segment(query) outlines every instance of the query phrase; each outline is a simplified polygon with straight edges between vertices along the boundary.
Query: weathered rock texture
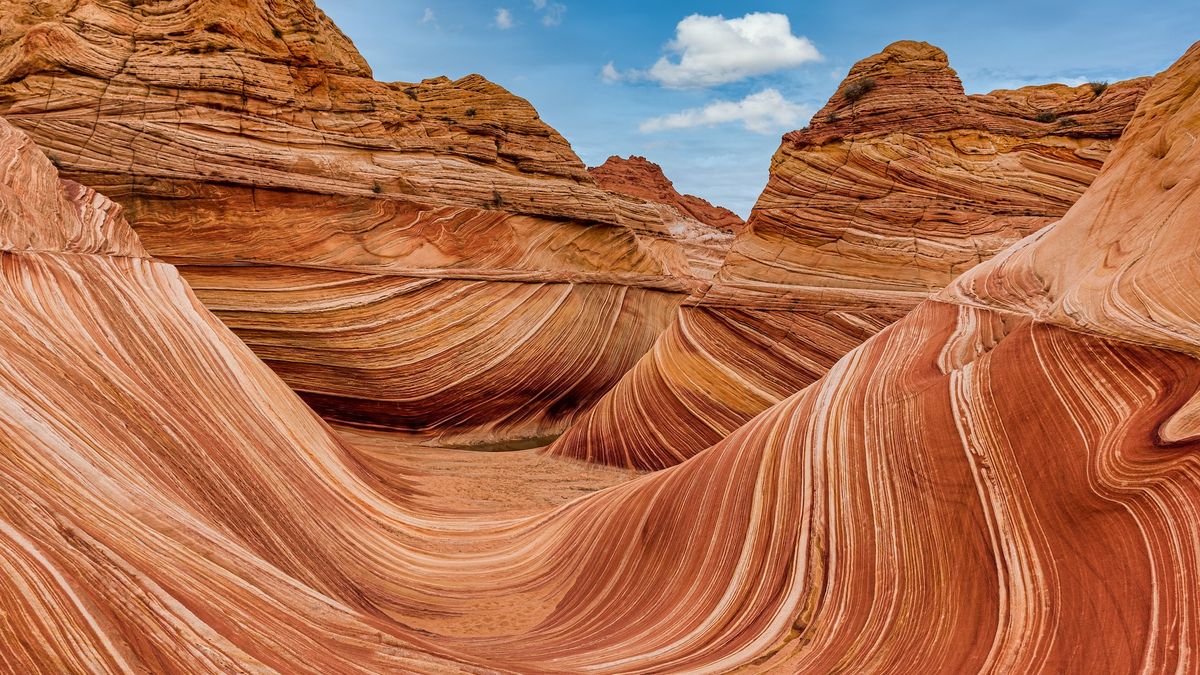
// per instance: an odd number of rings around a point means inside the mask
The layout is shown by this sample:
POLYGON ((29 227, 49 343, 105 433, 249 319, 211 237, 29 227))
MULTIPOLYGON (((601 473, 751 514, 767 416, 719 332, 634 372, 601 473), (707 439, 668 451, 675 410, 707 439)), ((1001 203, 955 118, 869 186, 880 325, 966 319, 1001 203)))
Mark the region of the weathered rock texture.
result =
POLYGON ((744 227, 744 221, 733 212, 692 195, 680 195, 659 166, 641 157, 633 156, 627 159, 612 156, 603 165, 587 169, 598 185, 616 195, 623 196, 658 212, 658 220, 665 224, 670 235, 667 255, 678 255, 677 250, 683 253, 690 276, 708 280, 717 273, 729 251, 735 233, 744 227))
POLYGON ((1095 184, 1064 218, 961 277, 938 296, 845 355, 815 384, 782 401, 692 460, 523 519, 470 518, 415 506, 410 488, 381 481, 190 295, 170 266, 142 257, 111 207, 90 193, 44 194, 53 179, 48 162, 10 174, 27 153, 0 124, 3 241, 22 242, 0 259, 0 525, 0 666, 14 672, 523 672, 1190 673, 1200 667, 1200 459, 1194 400, 1200 388, 1200 267, 1194 263, 1200 240, 1200 43, 1157 80, 1095 184))
MULTIPOLYGON (((303 511, 284 504, 307 491, 299 475, 331 461, 353 481, 370 480, 344 447, 294 393, 198 302, 174 268, 149 258, 113 203, 76 183, 59 180, 51 163, 31 141, 0 119, 0 454, 0 671, 8 673, 109 672, 244 672, 267 666, 287 670, 289 660, 315 670, 350 672, 362 666, 346 654, 288 651, 287 635, 340 625, 337 641, 346 649, 377 649, 390 631, 315 589, 325 585, 301 570, 320 533, 303 511)), ((429 669, 454 665, 397 643, 397 650, 376 660, 379 667, 429 669)), ((330 581, 345 573, 328 568, 330 581)))
POLYGON ((133 2, 129 0, 37 3, 0 0, 0 114, 30 134, 70 178, 99 190, 124 206, 130 222, 152 255, 177 265, 199 297, 321 413, 334 420, 428 432, 452 443, 536 442, 560 429, 613 384, 650 346, 687 293, 719 264, 705 238, 728 236, 692 220, 683 233, 666 207, 612 194, 596 186, 565 140, 542 122, 530 104, 478 76, 387 84, 374 81, 361 55, 309 0, 133 2))
POLYGON ((773 160, 769 182, 710 289, 689 298, 672 325, 631 372, 550 449, 560 455, 648 469, 667 467, 718 441, 758 413, 818 379, 841 355, 905 314, 930 293, 1013 242, 1061 217, 1093 180, 1149 83, 1147 77, 1106 87, 1050 85, 968 96, 941 50, 922 42, 899 42, 855 65, 838 91, 807 128, 786 135, 773 160))
POLYGON ((675 207, 679 212, 709 226, 732 232, 739 231, 745 224, 741 217, 728 209, 715 205, 697 196, 680 194, 659 165, 639 156, 621 157, 611 156, 602 165, 588 168, 589 172, 599 186, 607 190, 639 199, 675 207))

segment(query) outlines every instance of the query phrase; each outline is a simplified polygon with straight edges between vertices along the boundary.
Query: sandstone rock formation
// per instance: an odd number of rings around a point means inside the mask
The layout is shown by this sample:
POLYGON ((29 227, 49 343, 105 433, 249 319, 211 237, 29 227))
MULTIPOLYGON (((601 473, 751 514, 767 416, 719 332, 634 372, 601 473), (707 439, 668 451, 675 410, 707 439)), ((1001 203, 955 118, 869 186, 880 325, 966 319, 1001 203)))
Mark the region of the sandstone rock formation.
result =
MULTIPOLYGON (((681 252, 685 260, 675 266, 680 275, 709 280, 717 273, 730 249, 734 234, 744 226, 744 222, 736 214, 692 195, 680 195, 659 166, 641 157, 631 157, 626 160, 612 156, 603 165, 587 170, 599 186, 644 208, 650 208, 658 211, 658 218, 650 221, 663 223, 667 229, 663 257, 678 256, 681 252)), ((699 290, 704 285, 695 285, 692 290, 699 290)), ((662 235, 652 235, 663 241, 662 235)))
POLYGON ((587 169, 599 186, 609 191, 652 202, 673 206, 681 213, 709 226, 732 232, 738 232, 746 224, 739 216, 726 208, 716 206, 697 196, 680 194, 658 165, 640 156, 621 157, 611 156, 601 165, 587 169))
POLYGON ((352 44, 309 0, 146 2, 116 0, 52 3, 0 0, 0 114, 30 134, 70 178, 99 190, 125 207, 128 219, 151 254, 176 265, 202 300, 318 411, 336 421, 425 432, 445 442, 507 445, 544 442, 613 385, 653 343, 682 299, 714 272, 727 245, 725 232, 690 221, 684 233, 668 209, 597 188, 563 137, 544 124, 530 104, 478 76, 390 84, 377 82, 352 44))
POLYGON ((723 438, 758 413, 818 379, 841 355, 905 314, 930 293, 1018 239, 1061 217, 1092 181, 1148 85, 1148 77, 1106 87, 1050 85, 968 96, 941 50, 925 43, 899 42, 855 65, 838 91, 807 128, 786 135, 773 160, 769 181, 744 230, 739 233, 712 287, 690 298, 655 346, 598 404, 549 449, 558 455, 654 470, 677 463, 723 438))
MULTIPOLYGON (((378 649, 384 633, 321 592, 297 587, 301 550, 316 552, 315 531, 302 511, 283 504, 305 491, 296 471, 333 462, 353 480, 368 479, 327 427, 217 319, 204 310, 173 267, 148 258, 117 206, 88 189, 57 178, 53 167, 32 142, 0 119, 0 448, 0 671, 12 673, 97 672, 242 672, 299 659, 282 645, 287 635, 322 625, 347 629, 339 638, 346 648, 378 649), (264 632, 232 632, 247 617, 264 632), (238 596, 249 584, 262 594, 238 596), (255 653, 276 654, 274 662, 255 653)), ((434 669, 454 663, 414 650, 399 649, 378 662, 396 668, 434 669)), ((347 671, 360 667, 352 657, 307 653, 308 668, 347 671)), ((329 568, 330 581, 343 573, 329 568)))
POLYGON ((603 490, 535 516, 495 521, 418 508, 410 486, 377 477, 192 297, 172 267, 143 257, 112 205, 84 189, 52 195, 53 171, 0 122, 0 225, 3 229, 0 360, 0 639, 0 665, 16 672, 482 672, 1080 672, 1187 673, 1200 666, 1200 458, 1193 400, 1200 388, 1200 268, 1193 263, 1200 243, 1200 49, 1198 43, 1145 95, 1127 133, 1086 195, 1059 221, 1020 241, 844 356, 817 383, 785 399, 691 461, 603 490))

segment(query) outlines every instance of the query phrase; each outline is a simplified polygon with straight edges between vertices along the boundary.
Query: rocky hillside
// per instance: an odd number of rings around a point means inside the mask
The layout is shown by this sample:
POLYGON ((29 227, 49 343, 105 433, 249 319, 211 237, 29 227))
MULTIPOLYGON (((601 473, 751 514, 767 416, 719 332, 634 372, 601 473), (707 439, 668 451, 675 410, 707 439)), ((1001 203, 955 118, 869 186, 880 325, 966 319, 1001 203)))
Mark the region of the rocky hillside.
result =
MULTIPOLYGON (((312 501, 297 510, 285 504, 304 492, 308 462, 339 462, 351 480, 402 500, 404 492, 373 479, 320 419, 199 302, 173 267, 148 257, 115 203, 58 175, 51 163, 25 135, 0 119, 0 448, 0 587, 0 670, 15 673, 94 672, 243 672, 287 662, 280 640, 314 610, 312 591, 298 591, 297 578, 321 587, 346 573, 326 566, 326 581, 317 581, 287 546, 313 552, 312 501), (229 629, 249 616, 264 629, 258 636, 229 629), (257 590, 244 596, 234 589, 247 582, 257 590), (287 532, 288 545, 270 531, 287 532)), ((346 645, 367 646, 381 637, 363 616, 331 603, 322 620, 343 626, 346 645)), ((432 655, 411 654, 383 660, 393 668, 448 668, 454 661, 432 655)), ((342 671, 357 666, 351 658, 308 655, 303 667, 342 671)))
POLYGON ((502 447, 545 442, 606 391, 651 345, 685 295, 714 274, 725 251, 715 255, 710 244, 726 234, 693 221, 683 232, 661 207, 605 191, 596 185, 568 144, 527 102, 479 76, 408 83, 379 83, 352 44, 310 0, 147 2, 115 0, 51 3, 0 0, 0 114, 28 133, 69 178, 99 190, 120 204, 150 254, 175 264, 203 301, 314 407, 332 421, 412 431, 444 442, 502 447))
POLYGON ((681 213, 710 226, 732 232, 740 230, 746 224, 738 215, 723 207, 716 206, 697 196, 680 194, 659 165, 639 156, 621 157, 611 156, 601 166, 591 167, 587 170, 599 186, 609 191, 652 202, 673 206, 681 213))
MULTIPOLYGON (((1199 43, 1156 79, 1095 182, 1062 217, 969 271, 837 361, 825 374, 688 461, 520 516, 464 511, 468 496, 451 490, 422 503, 436 480, 403 460, 389 481, 369 469, 362 450, 343 442, 201 305, 171 266, 146 257, 114 205, 87 189, 59 180, 49 160, 0 120, 0 589, 0 667, 12 672, 561 673, 700 672, 807 673, 1191 673, 1200 665, 1200 428, 1195 400, 1200 389, 1200 228, 1200 47, 1199 43)), ((586 464, 516 453, 457 453, 461 463, 534 459, 569 469, 557 479, 585 482, 586 464)))
POLYGON ((772 162, 769 181, 747 224, 737 237, 712 287, 690 298, 652 349, 599 404, 550 449, 555 454, 647 469, 672 465, 716 442, 768 407, 815 381, 846 352, 905 314, 929 294, 1012 243, 1062 217, 1094 179, 1148 85, 1148 77, 1101 87, 1049 85, 968 96, 943 51, 924 42, 898 42, 856 64, 830 101, 806 128, 786 135, 772 162))

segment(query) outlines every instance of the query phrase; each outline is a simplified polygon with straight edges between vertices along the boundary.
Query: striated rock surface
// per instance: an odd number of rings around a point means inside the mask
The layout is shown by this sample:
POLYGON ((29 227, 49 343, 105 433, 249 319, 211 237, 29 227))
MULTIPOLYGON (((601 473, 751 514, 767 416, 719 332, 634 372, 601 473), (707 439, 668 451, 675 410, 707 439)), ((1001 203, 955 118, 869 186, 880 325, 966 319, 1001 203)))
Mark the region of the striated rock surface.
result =
POLYGON ((544 124, 529 103, 476 75, 411 83, 378 83, 349 40, 309 0, 197 1, 86 0, 67 4, 0 0, 0 114, 32 136, 69 178, 99 190, 124 206, 130 223, 152 255, 175 264, 204 302, 311 404, 331 420, 420 432, 448 443, 506 445, 545 442, 605 391, 648 350, 683 298, 714 274, 728 244, 724 231, 690 220, 682 227, 674 210, 598 188, 562 136, 544 124))
MULTIPOLYGON (((710 280, 716 275, 730 249, 734 234, 745 225, 737 214, 692 195, 680 195, 658 165, 636 155, 624 160, 613 155, 603 165, 587 169, 599 186, 609 191, 622 203, 631 203, 636 208, 655 210, 659 216, 650 223, 661 222, 666 226, 665 245, 660 244, 661 257, 672 259, 682 254, 683 259, 672 266, 679 276, 710 280)), ((648 237, 664 241, 663 233, 653 232, 648 237)), ((699 290, 704 285, 693 285, 693 290, 699 290)))
POLYGON ((1097 94, 1091 85, 1046 85, 968 97, 942 51, 926 43, 899 42, 855 65, 836 95, 814 117, 809 128, 787 134, 772 164, 771 177, 754 210, 749 235, 738 239, 720 277, 726 284, 765 293, 772 285, 925 292, 937 288, 1023 236, 1060 217, 1087 188, 1149 83, 1147 78, 1117 83, 1097 94))
MULTIPOLYGON (((137 257, 46 251, 0 253, 7 290, 0 298, 0 583, 0 657, 15 672, 447 672, 685 672, 1188 673, 1200 667, 1200 445, 1193 437, 1191 401, 1200 387, 1196 264, 1200 194, 1200 43, 1156 81, 1093 187, 1062 219, 977 267, 842 358, 811 386, 780 402, 692 460, 520 519, 457 514, 450 499, 419 506, 417 475, 406 486, 380 480, 231 335, 193 299, 168 265, 137 257)), ((92 227, 69 212, 103 213, 116 234, 115 212, 104 205, 14 216, 7 198, 2 223, 68 242, 92 227)), ((0 166, 13 166, 11 136, 0 136, 0 166)), ((61 204, 63 198, 29 195, 30 203, 61 204)), ((26 182, 0 181, 19 196, 26 182)))
POLYGON ((621 157, 611 156, 602 165, 588 168, 589 173, 600 187, 610 191, 643 200, 675 207, 679 212, 709 226, 733 232, 739 231, 745 224, 741 217, 728 209, 715 205, 697 196, 680 194, 659 165, 639 156, 621 157))
POLYGON ((1061 217, 1093 180, 1148 85, 1148 77, 1106 87, 1047 85, 968 96, 942 50, 925 43, 899 42, 855 65, 838 91, 807 128, 786 135, 772 162, 769 182, 710 288, 688 299, 673 324, 631 372, 549 450, 558 455, 655 470, 685 459, 729 434, 759 412, 813 382, 852 347, 905 314, 930 293, 1013 242, 1061 217))
POLYGON ((77 184, 58 178, 52 165, 28 138, 0 119, 0 449, 0 671, 14 673, 105 672, 247 672, 296 666, 322 672, 351 672, 362 667, 352 651, 392 646, 375 660, 378 668, 427 670, 457 667, 433 646, 415 642, 330 598, 326 591, 345 572, 329 568, 324 582, 302 571, 304 556, 318 553, 320 532, 304 511, 284 504, 307 491, 299 474, 334 465, 350 481, 387 489, 364 470, 326 425, 199 302, 173 267, 148 257, 114 203, 77 184), (344 652, 287 649, 288 637, 323 627, 336 631, 344 652))

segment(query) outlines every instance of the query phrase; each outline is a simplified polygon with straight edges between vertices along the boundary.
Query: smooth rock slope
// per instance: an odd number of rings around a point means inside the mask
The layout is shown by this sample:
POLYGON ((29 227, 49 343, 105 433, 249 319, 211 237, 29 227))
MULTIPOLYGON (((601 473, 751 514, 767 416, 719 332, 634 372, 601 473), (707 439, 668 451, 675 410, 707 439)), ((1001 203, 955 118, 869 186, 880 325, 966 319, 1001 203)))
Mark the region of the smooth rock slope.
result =
POLYGON ((355 485, 387 489, 360 466, 320 419, 199 302, 173 267, 148 257, 114 203, 80 185, 59 179, 51 163, 28 138, 0 119, 0 459, 0 671, 10 673, 113 672, 248 672, 286 668, 290 660, 312 670, 352 672, 362 667, 350 654, 301 648, 303 655, 284 646, 289 637, 326 626, 346 650, 380 648, 381 640, 394 646, 376 662, 382 668, 421 670, 454 667, 430 645, 417 649, 328 595, 346 572, 328 566, 317 581, 303 556, 316 553, 314 521, 292 500, 307 491, 299 475, 334 470, 355 485))
POLYGON ((906 313, 930 293, 1013 242, 1061 217, 1093 180, 1149 83, 1147 77, 1105 87, 1049 85, 967 96, 943 51, 924 42, 898 42, 855 65, 838 91, 806 128, 786 135, 772 162, 769 182, 710 288, 690 298, 651 351, 587 414, 549 449, 555 455, 654 470, 682 461, 724 437, 758 413, 816 380, 842 355, 906 313))
POLYGON ((99 190, 124 206, 127 218, 150 253, 177 266, 203 302, 316 409, 331 420, 422 433, 442 442, 502 447, 545 442, 606 391, 652 344, 684 297, 714 273, 728 245, 726 233, 688 218, 684 229, 672 209, 605 191, 596 185, 564 139, 542 122, 529 103, 478 76, 407 83, 379 83, 349 40, 309 0, 197 1, 87 0, 71 4, 0 0, 0 114, 31 135, 68 177, 99 190))

